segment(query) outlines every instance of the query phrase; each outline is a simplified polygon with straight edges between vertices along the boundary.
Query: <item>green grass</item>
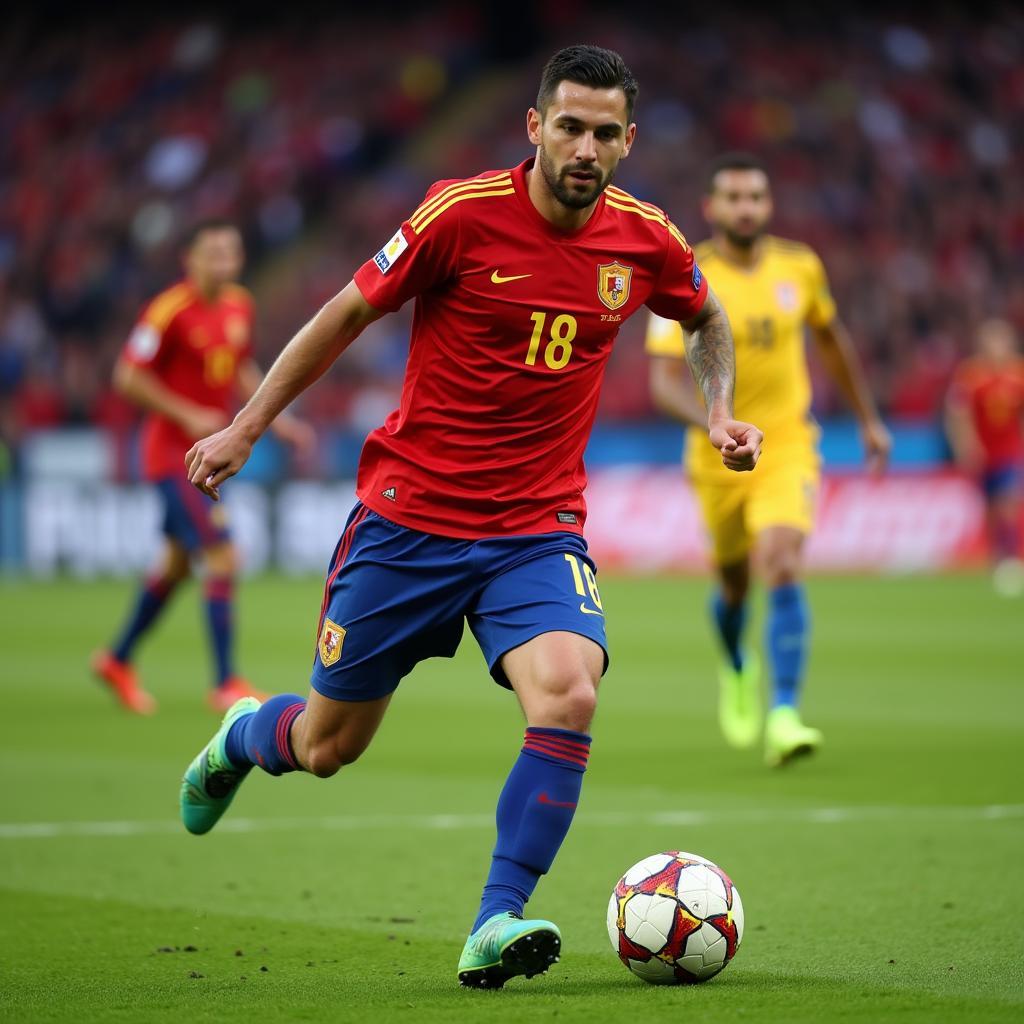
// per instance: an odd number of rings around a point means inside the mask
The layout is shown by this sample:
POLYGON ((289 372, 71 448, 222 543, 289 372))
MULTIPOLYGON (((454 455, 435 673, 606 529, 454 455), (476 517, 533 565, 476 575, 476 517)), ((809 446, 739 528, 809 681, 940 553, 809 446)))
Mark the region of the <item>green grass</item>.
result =
MULTIPOLYGON (((816 629, 805 715, 827 735, 820 758, 772 774, 754 752, 726 750, 714 725, 713 653, 704 622, 705 582, 673 579, 603 579, 613 649, 581 811, 553 871, 541 884, 530 909, 560 922, 566 942, 562 961, 548 976, 492 993, 462 991, 454 970, 489 858, 494 798, 519 746, 521 722, 510 695, 490 684, 471 638, 454 662, 428 662, 405 682, 370 753, 334 779, 251 777, 219 831, 198 840, 176 826, 177 783, 183 768, 215 726, 201 699, 209 670, 194 592, 182 596, 142 653, 140 669, 161 703, 160 715, 144 721, 120 713, 83 670, 89 651, 107 637, 125 610, 131 589, 121 583, 0 583, 0 664, 3 673, 0 823, 43 823, 34 835, 0 828, 0 1018, 21 1021, 481 1020, 636 1021, 1018 1021, 1024 1013, 1022 729, 1024 702, 1022 604, 996 599, 983 577, 823 578, 810 583, 816 629), (625 868, 645 854, 680 847, 710 856, 731 873, 744 897, 748 929, 736 961, 712 983, 692 988, 651 988, 628 975, 610 951, 603 920, 610 887, 625 868)), ((263 577, 242 586, 240 615, 242 667, 258 685, 305 692, 321 582, 263 577)))

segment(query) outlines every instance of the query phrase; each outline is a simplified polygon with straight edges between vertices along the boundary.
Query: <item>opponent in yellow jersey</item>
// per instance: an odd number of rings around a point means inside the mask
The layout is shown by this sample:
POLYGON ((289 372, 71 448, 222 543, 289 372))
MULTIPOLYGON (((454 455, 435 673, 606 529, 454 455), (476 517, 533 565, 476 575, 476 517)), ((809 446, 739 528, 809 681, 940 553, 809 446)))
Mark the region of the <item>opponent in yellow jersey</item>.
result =
POLYGON ((765 722, 766 758, 772 766, 820 746, 821 732, 803 726, 796 708, 807 650, 808 617, 801 579, 803 545, 813 526, 820 465, 816 427, 810 414, 811 386, 805 355, 805 334, 810 333, 830 374, 834 377, 859 418, 870 465, 883 469, 891 443, 865 383, 858 359, 838 318, 822 262, 808 246, 765 234, 773 207, 767 174, 757 159, 740 153, 721 157, 713 166, 703 211, 713 230, 712 238, 694 248, 697 262, 730 318, 735 344, 736 369, 735 416, 758 423, 766 435, 756 472, 742 476, 720 472, 720 456, 706 443, 705 412, 686 370, 686 341, 680 324, 652 316, 647 336, 653 400, 660 409, 690 425, 685 460, 710 537, 720 586, 711 609, 726 658, 720 676, 719 716, 725 737, 736 747, 756 742, 762 719, 758 660, 744 651, 743 636, 752 564, 769 590, 766 642, 774 690, 773 708, 765 722))

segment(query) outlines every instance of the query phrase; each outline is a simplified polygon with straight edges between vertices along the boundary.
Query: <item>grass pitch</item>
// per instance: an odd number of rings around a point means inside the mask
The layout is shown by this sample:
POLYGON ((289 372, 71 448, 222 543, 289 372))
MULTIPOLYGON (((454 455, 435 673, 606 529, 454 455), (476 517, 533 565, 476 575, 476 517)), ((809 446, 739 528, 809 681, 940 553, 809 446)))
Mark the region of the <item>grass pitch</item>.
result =
MULTIPOLYGON (((490 683, 471 637, 453 662, 429 661, 404 683, 375 744, 362 761, 329 781, 253 774, 220 827, 205 838, 188 837, 176 823, 177 780, 216 723, 201 701, 209 670, 194 592, 182 594, 140 656, 140 667, 162 710, 148 721, 123 715, 86 674, 86 659, 120 622, 131 592, 125 583, 0 584, 4 788, 0 799, 0 1018, 21 1021, 522 1021, 820 1021, 1010 1021, 1024 1015, 1024 798, 1021 788, 1024 708, 1024 604, 997 599, 982 576, 934 578, 822 578, 810 583, 815 632, 805 717, 825 731, 827 746, 818 758, 777 773, 763 769, 758 754, 726 750, 714 726, 714 655, 705 625, 703 580, 603 578, 613 659, 594 732, 593 756, 577 821, 550 876, 542 881, 529 910, 560 922, 565 942, 563 960, 549 975, 493 993, 459 990, 454 970, 488 865, 495 797, 520 744, 521 721, 511 698, 490 683), (620 872, 646 854, 684 848, 715 859, 731 874, 743 896, 748 928, 735 963, 709 984, 675 989, 649 987, 628 974, 611 953, 603 921, 608 895, 620 872)), ((240 665, 258 686, 305 693, 321 582, 270 577, 245 582, 240 601, 240 665)))

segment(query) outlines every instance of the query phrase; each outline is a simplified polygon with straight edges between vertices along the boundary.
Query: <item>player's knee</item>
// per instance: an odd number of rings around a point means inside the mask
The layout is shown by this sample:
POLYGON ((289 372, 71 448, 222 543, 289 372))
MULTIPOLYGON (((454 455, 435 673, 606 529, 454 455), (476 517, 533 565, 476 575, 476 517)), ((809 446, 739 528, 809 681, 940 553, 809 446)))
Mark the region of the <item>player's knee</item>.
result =
POLYGON ((764 570, 765 582, 769 589, 791 585, 799 582, 800 574, 800 565, 799 558, 780 557, 767 562, 764 570))
POLYGON ((596 710, 597 696, 595 683, 582 668, 578 673, 557 680, 549 679, 544 704, 544 716, 547 720, 545 724, 581 732, 588 730, 596 710))
POLYGON ((328 778, 334 776, 341 768, 356 762, 369 744, 334 738, 328 741, 316 744, 305 751, 301 761, 310 773, 320 778, 328 778))

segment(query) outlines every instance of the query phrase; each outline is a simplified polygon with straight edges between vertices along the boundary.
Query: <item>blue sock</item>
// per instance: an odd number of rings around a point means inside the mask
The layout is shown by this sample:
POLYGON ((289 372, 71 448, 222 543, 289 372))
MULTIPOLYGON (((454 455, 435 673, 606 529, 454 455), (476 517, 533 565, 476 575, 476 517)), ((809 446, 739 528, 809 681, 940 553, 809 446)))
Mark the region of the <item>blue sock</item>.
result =
POLYGON ((774 691, 774 706, 785 705, 796 706, 805 665, 808 642, 809 624, 809 614, 802 585, 794 583, 779 586, 770 591, 766 627, 766 645, 770 658, 774 691))
POLYGON ((276 776, 301 769, 295 759, 290 740, 290 730, 295 719, 306 707, 306 700, 296 694, 281 694, 270 698, 254 713, 241 717, 232 726, 226 739, 226 755, 235 767, 258 766, 269 774, 276 776))
POLYGON ((498 802, 496 815, 498 837, 474 930, 496 913, 511 911, 520 916, 541 875, 548 871, 572 821, 579 798, 591 742, 590 736, 564 729, 531 727, 526 730, 523 748, 509 775, 498 802))
POLYGON ((125 662, 130 660, 134 647, 143 634, 154 624, 177 585, 177 581, 157 576, 148 579, 142 587, 132 612, 119 638, 111 652, 118 661, 125 662))
POLYGON ((711 612, 726 654, 735 670, 740 672, 743 662, 741 644, 747 618, 747 606, 745 601, 737 605, 728 605, 719 590, 713 596, 711 603, 711 612))
POLYGON ((214 659, 216 675, 216 685, 221 686, 233 675, 232 664, 233 618, 233 581, 230 577, 218 576, 210 576, 205 582, 204 588, 210 641, 214 659))

